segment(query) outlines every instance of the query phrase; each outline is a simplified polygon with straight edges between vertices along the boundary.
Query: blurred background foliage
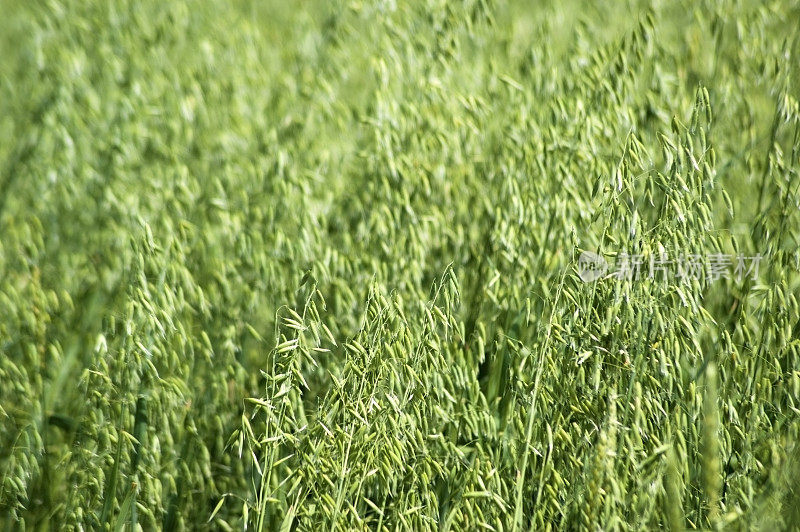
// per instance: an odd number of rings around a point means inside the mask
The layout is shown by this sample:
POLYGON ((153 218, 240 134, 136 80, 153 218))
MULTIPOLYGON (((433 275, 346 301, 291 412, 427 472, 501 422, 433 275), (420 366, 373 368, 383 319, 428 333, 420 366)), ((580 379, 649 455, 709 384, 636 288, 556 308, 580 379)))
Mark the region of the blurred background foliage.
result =
POLYGON ((798 130, 798 3, 789 1, 613 2, 560 1, 272 2, 0 1, 0 441, 0 526, 13 528, 318 529, 498 529, 789 528, 798 523, 796 492, 800 382, 798 130), (582 249, 606 254, 759 253, 766 257, 757 280, 581 283, 573 267, 582 249))

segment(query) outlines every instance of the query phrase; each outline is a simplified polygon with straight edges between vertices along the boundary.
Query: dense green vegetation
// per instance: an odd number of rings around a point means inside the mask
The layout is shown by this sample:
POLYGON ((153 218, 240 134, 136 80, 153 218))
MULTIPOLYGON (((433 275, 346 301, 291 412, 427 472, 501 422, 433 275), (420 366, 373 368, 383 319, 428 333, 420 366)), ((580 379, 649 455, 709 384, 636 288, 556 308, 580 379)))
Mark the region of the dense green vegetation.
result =
POLYGON ((0 434, 0 529, 466 530, 716 528, 777 530, 800 527, 800 316, 796 294, 800 293, 800 5, 794 1, 702 0, 617 2, 474 0, 267 2, 0 0, 0 434), (584 283, 580 258, 587 250, 618 266, 626 255, 642 258, 734 256, 729 275, 604 277, 584 283), (737 255, 763 256, 759 269, 734 275, 737 255))

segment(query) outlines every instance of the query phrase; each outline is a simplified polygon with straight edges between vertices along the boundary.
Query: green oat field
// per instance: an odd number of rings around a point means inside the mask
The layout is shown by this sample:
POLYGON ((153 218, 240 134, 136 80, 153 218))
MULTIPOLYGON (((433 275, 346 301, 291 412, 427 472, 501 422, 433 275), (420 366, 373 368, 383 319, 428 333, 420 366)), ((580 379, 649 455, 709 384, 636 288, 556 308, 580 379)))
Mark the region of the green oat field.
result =
POLYGON ((308 0, 302 1, 0 0, 0 530, 510 531, 537 530, 800 530, 800 3, 796 0, 542 0, 308 0))

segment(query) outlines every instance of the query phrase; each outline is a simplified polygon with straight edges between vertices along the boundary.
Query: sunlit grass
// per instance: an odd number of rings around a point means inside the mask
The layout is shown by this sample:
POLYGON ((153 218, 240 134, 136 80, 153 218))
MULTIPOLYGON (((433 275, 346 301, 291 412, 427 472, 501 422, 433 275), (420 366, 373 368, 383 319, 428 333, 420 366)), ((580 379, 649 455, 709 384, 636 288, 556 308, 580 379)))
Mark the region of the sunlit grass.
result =
POLYGON ((197 2, 69 2, 9 3, 0 31, 0 528, 297 530, 790 529, 800 521, 797 495, 800 380, 800 188, 800 129, 797 6, 791 2, 461 2, 235 2, 228 6, 197 2), (760 254, 763 259, 757 276, 581 280, 579 257, 586 250, 608 259, 760 254))

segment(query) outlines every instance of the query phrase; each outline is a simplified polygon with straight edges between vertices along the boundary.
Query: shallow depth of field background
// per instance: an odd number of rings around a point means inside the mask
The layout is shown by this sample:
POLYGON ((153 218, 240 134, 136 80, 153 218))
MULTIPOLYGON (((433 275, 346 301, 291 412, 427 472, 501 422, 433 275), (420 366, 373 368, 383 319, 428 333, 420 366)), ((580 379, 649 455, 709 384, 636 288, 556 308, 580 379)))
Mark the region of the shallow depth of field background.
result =
POLYGON ((0 529, 265 530, 791 529, 800 523, 800 415, 800 107, 800 6, 796 1, 396 1, 268 2, 0 1, 0 529), (575 268, 583 250, 605 255, 763 254, 758 278, 601 280, 585 284, 575 268))

